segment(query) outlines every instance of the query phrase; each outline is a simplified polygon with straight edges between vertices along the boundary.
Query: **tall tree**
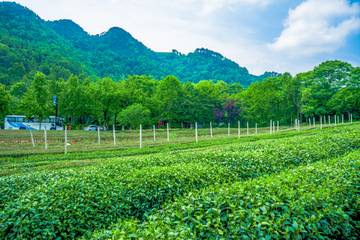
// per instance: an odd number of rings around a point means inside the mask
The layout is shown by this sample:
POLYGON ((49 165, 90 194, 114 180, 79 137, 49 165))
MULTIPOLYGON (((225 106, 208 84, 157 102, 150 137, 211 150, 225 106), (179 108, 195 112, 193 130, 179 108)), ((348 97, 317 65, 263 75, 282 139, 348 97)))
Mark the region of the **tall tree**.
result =
POLYGON ((327 61, 322 63, 311 71, 306 74, 306 78, 304 82, 304 86, 302 100, 302 106, 301 111, 306 117, 317 116, 323 115, 331 112, 327 107, 327 103, 338 90, 345 86, 351 85, 351 78, 354 68, 348 63, 336 60, 334 61, 327 61))
POLYGON ((136 103, 122 110, 120 114, 120 121, 123 125, 132 127, 132 129, 137 129, 141 123, 143 126, 150 123, 150 110, 145 107, 140 103, 136 103))
POLYGON ((45 75, 41 73, 37 73, 33 81, 32 80, 32 85, 30 89, 24 94, 24 97, 20 104, 20 108, 27 118, 34 117, 39 120, 39 129, 41 129, 41 121, 49 117, 49 95, 48 90, 46 84, 46 80, 45 75))
POLYGON ((73 75, 71 75, 67 81, 64 87, 63 92, 60 98, 59 99, 59 107, 62 111, 59 111, 70 118, 70 128, 72 128, 73 121, 75 117, 81 116, 81 106, 82 102, 81 99, 84 94, 81 90, 81 88, 78 77, 73 75))
POLYGON ((280 115, 281 111, 280 107, 282 102, 280 89, 279 82, 279 77, 270 77, 260 82, 252 83, 248 89, 240 94, 241 104, 243 110, 241 115, 244 120, 255 122, 261 125, 267 124, 270 119, 278 119, 280 115))
POLYGON ((79 88, 81 94, 79 96, 78 101, 79 109, 78 107, 79 112, 79 116, 81 116, 82 127, 84 128, 84 124, 86 123, 86 117, 88 116, 95 115, 95 113, 94 109, 96 109, 95 104, 95 96, 94 96, 96 91, 93 91, 90 78, 86 78, 80 83, 79 88))
POLYGON ((171 120, 175 119, 177 116, 175 111, 173 111, 177 108, 179 108, 180 100, 179 96, 180 96, 182 90, 181 83, 176 77, 172 76, 167 76, 164 80, 159 83, 159 86, 157 90, 157 97, 160 108, 162 112, 160 117, 166 118, 169 123, 170 126, 171 124, 171 120))
POLYGON ((196 106, 195 113, 195 117, 197 121, 203 122, 203 123, 212 121, 214 118, 213 112, 214 108, 221 107, 222 103, 222 99, 220 90, 219 89, 213 81, 208 81, 202 80, 204 81, 201 81, 195 85, 196 93, 195 99, 196 97, 197 99, 198 105, 196 106))
POLYGON ((342 114, 346 113, 349 117, 351 113, 355 113, 359 112, 360 108, 360 87, 352 86, 348 86, 337 91, 327 103, 327 106, 330 111, 336 114, 342 114))
POLYGON ((108 130, 108 124, 112 113, 116 112, 118 104, 117 99, 118 101, 118 85, 114 81, 109 78, 103 78, 96 83, 96 94, 95 99, 96 107, 100 113, 100 114, 105 126, 106 126, 108 130))
POLYGON ((196 95, 197 90, 195 88, 195 84, 190 82, 187 82, 182 85, 182 90, 179 97, 181 99, 180 104, 178 111, 179 112, 178 119, 180 123, 186 123, 188 124, 194 122, 196 118, 195 116, 196 108, 199 105, 197 99, 196 95))
POLYGON ((5 86, 4 85, 0 83, 0 117, 4 116, 9 111, 10 107, 10 94, 9 92, 5 90, 5 86))

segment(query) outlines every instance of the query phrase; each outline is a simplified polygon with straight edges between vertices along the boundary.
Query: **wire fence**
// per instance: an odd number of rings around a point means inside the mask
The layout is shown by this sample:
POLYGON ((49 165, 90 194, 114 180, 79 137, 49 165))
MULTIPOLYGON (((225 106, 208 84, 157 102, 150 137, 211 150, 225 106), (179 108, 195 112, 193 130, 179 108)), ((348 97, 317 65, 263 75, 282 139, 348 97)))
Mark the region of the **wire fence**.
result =
MULTIPOLYGON (((19 155, 66 153, 125 149, 129 148, 150 147, 173 144, 189 143, 199 141, 230 139, 249 137, 258 135, 273 134, 284 132, 301 131, 331 127, 336 126, 334 122, 329 124, 322 121, 317 123, 306 122, 297 125, 296 120, 294 126, 279 126, 278 121, 272 121, 271 127, 257 127, 256 123, 250 123, 245 127, 240 128, 235 125, 225 127, 221 127, 194 129, 154 129, 141 129, 141 139, 139 130, 129 130, 87 131, 83 130, 57 131, 44 130, 36 131, 22 130, 0 130, 0 157, 19 155), (67 135, 65 144, 65 131, 67 135)), ((336 125, 349 124, 349 120, 343 123, 340 119, 336 125)))

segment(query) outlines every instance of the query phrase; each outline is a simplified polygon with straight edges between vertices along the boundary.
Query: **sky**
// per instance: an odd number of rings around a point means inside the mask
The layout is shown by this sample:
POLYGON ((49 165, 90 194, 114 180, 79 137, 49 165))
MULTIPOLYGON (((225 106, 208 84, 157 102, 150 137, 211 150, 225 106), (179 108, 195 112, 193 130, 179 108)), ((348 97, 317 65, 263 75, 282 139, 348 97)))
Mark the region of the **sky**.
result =
POLYGON ((112 26, 121 27, 149 48, 157 52, 169 52, 173 49, 186 54, 202 47, 215 51, 247 68, 251 74, 260 75, 266 71, 289 72, 293 75, 311 70, 322 62, 329 60, 339 60, 348 62, 355 66, 360 66, 360 6, 359 1, 340 0, 166 0, 21 0, 15 0, 20 4, 29 8, 45 20, 71 19, 91 35, 99 34, 108 31, 112 26))

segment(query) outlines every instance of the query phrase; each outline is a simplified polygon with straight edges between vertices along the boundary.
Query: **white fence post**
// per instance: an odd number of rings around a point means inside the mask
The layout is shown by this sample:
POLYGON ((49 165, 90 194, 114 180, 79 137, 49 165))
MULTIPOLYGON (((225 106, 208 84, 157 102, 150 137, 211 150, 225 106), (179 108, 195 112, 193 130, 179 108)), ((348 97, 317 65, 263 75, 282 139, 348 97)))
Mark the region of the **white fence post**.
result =
POLYGON ((35 147, 33 136, 31 126, 30 128, 30 133, 33 147, 35 147))
POLYGON ((279 133, 279 121, 277 121, 277 130, 279 133))
POLYGON ((334 117, 335 122, 334 120, 335 127, 336 125, 337 119, 336 118, 336 114, 334 117))
POLYGON ((211 139, 213 137, 212 126, 212 122, 210 122, 210 127, 211 139))
POLYGON ((115 130, 115 123, 113 126, 113 135, 114 141, 114 145, 116 145, 116 141, 115 130))
POLYGON ((320 129, 322 129, 322 117, 320 115, 320 129))
POLYGON ((65 127, 65 154, 67 154, 67 127, 65 127))
POLYGON ((197 121, 195 124, 195 132, 196 142, 198 142, 198 138, 197 125, 197 121))
POLYGON ((353 114, 351 114, 351 124, 353 121, 353 114))
POLYGON ((276 132, 275 125, 275 121, 273 121, 273 130, 272 130, 274 134, 276 132))
POLYGON ((314 124, 316 124, 315 119, 315 117, 313 117, 313 124, 315 129, 316 125, 314 124))
POLYGON ((140 148, 142 148, 142 126, 140 123, 140 132, 139 130, 140 136, 140 148))
POLYGON ((156 141, 155 129, 155 125, 153 125, 153 129, 154 141, 156 141))
POLYGON ((257 123, 255 123, 255 133, 257 136, 257 123))
POLYGON ((311 119, 309 117, 309 126, 311 129, 311 119))
POLYGON ((272 134, 272 120, 270 120, 270 134, 272 134))
POLYGON ((300 121, 298 119, 297 123, 298 127, 297 125, 298 129, 297 129, 299 133, 300 131, 300 121))
POLYGON ((98 143, 100 146, 100 126, 98 126, 98 143))
POLYGON ((46 126, 44 126, 44 130, 45 140, 45 149, 47 149, 47 137, 46 126))
POLYGON ((331 119, 329 114, 328 116, 328 121, 329 127, 331 124, 331 119))
POLYGON ((249 123, 247 121, 247 135, 249 135, 249 123))
POLYGON ((238 138, 240 138, 240 121, 238 121, 238 138))
POLYGON ((169 124, 167 122, 167 139, 169 142, 169 124))

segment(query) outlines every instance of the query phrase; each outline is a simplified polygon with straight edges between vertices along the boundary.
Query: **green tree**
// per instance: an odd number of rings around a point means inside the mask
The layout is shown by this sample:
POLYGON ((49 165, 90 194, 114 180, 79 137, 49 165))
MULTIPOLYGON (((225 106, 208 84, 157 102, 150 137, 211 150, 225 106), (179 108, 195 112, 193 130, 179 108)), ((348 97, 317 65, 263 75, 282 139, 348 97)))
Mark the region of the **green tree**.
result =
POLYGON ((281 91, 281 83, 283 83, 282 79, 278 77, 269 77, 260 82, 252 83, 248 89, 240 94, 241 105, 243 110, 241 115, 244 120, 251 122, 255 122, 261 125, 266 125, 270 119, 280 119, 283 113, 283 95, 281 91))
POLYGON ((79 97, 77 101, 78 102, 78 106, 79 116, 81 116, 82 127, 84 128, 84 123, 85 125, 86 121, 87 116, 95 115, 94 109, 96 109, 95 102, 95 94, 93 94, 97 91, 93 91, 93 90, 90 78, 85 78, 79 86, 79 90, 80 92, 79 97))
POLYGON ((9 92, 5 90, 5 86, 4 85, 0 83, 0 117, 4 116, 7 112, 8 113, 10 106, 10 94, 9 92))
MULTIPOLYGON (((154 118, 158 109, 158 105, 155 98, 156 92, 159 82, 159 81, 148 76, 143 75, 141 76, 133 75, 135 76, 130 76, 120 83, 119 90, 120 92, 118 100, 118 104, 120 109, 124 108, 131 105, 135 103, 140 103, 151 111, 152 118, 154 118)), ((157 114, 156 118, 158 118, 157 114)))
POLYGON ((183 123, 192 123, 196 121, 195 118, 196 106, 198 106, 196 95, 197 90, 195 88, 195 84, 190 82, 187 82, 182 85, 182 90, 180 96, 180 100, 181 98, 180 104, 178 120, 183 123))
POLYGON ((304 86, 302 96, 302 104, 301 111, 306 117, 319 116, 324 115, 331 112, 330 109, 327 109, 327 103, 338 90, 345 86, 351 85, 351 81, 354 68, 349 63, 336 60, 334 61, 327 61, 322 63, 311 71, 306 73, 306 77, 304 80, 304 86))
POLYGON ((196 89, 195 96, 196 102, 199 103, 195 107, 195 120, 203 123, 213 121, 214 114, 213 112, 214 108, 217 108, 222 107, 222 100, 221 93, 219 89, 214 82, 210 80, 211 81, 202 80, 204 81, 201 81, 195 85, 195 91, 196 89))
POLYGON ((126 126, 132 127, 132 129, 137 129, 141 123, 144 126, 150 123, 150 110, 145 107, 140 103, 136 103, 122 110, 120 114, 120 123, 126 126))
POLYGON ((77 76, 71 75, 64 86, 63 92, 62 93, 59 97, 59 101, 58 101, 60 113, 70 118, 70 128, 72 128, 73 121, 75 117, 81 116, 81 99, 84 93, 81 90, 79 80, 77 76))
POLYGON ((26 84, 23 82, 17 82, 16 84, 12 85, 12 88, 11 86, 10 91, 11 95, 21 98, 19 97, 22 97, 27 90, 26 84))
POLYGON ((96 83, 95 98, 95 105, 98 110, 100 114, 100 119, 103 120, 104 124, 107 128, 108 130, 108 125, 111 114, 115 114, 117 112, 118 102, 118 98, 119 94, 118 90, 118 86, 112 79, 108 78, 103 78, 96 83))
POLYGON ((360 87, 350 86, 338 90, 327 103, 327 106, 331 112, 333 112, 337 114, 342 114, 346 113, 349 117, 351 113, 355 112, 359 112, 360 108, 360 87))
POLYGON ((161 113, 161 117, 162 117, 168 121, 169 125, 170 126, 171 126, 171 122, 172 120, 177 118, 177 115, 175 109, 180 107, 180 100, 179 96, 180 96, 182 90, 181 83, 176 77, 172 76, 167 76, 164 80, 159 83, 159 86, 157 90, 157 94, 156 98, 157 98, 159 104, 159 108, 161 113))
POLYGON ((294 77, 292 77, 289 73, 285 73, 280 77, 283 81, 284 87, 283 91, 284 109, 284 122, 288 123, 290 119, 290 123, 292 123, 294 118, 301 119, 302 119, 301 115, 302 99, 302 92, 303 86, 302 82, 303 82, 307 79, 307 75, 302 73, 298 74, 294 77))
POLYGON ((39 120, 39 129, 41 129, 41 121, 49 117, 48 113, 49 111, 49 95, 46 84, 46 80, 45 75, 41 73, 37 73, 33 81, 32 80, 32 85, 30 89, 25 93, 22 101, 21 102, 19 107, 28 119, 29 118, 34 117, 39 120))

